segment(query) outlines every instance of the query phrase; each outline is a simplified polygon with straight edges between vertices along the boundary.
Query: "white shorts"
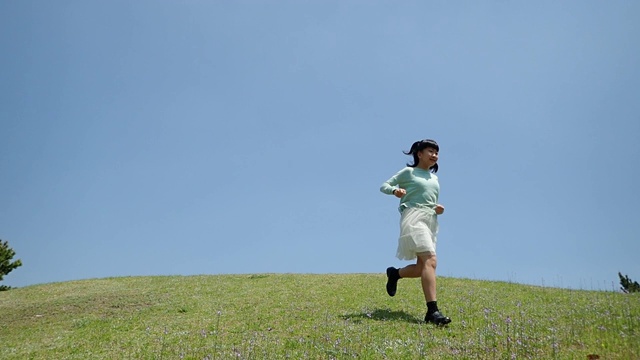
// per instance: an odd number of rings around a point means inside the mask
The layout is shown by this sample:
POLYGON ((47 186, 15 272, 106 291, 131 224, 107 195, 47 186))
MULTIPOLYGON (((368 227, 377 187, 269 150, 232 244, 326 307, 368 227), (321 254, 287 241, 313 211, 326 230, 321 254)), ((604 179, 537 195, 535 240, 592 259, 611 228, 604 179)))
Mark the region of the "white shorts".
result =
POLYGON ((416 259, 417 254, 428 253, 432 255, 436 255, 436 247, 438 227, 437 215, 433 209, 423 208, 408 208, 402 211, 400 222, 401 233, 398 242, 397 257, 402 260, 411 260, 416 259))

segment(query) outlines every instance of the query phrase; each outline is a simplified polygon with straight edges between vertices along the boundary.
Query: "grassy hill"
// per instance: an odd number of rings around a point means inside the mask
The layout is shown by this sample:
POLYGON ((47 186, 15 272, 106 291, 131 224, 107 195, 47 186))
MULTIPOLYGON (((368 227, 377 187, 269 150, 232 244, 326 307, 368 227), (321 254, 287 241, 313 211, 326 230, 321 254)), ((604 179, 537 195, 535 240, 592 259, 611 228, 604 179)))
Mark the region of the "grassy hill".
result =
POLYGON ((112 278, 40 285, 0 292, 0 359, 359 359, 596 359, 640 359, 640 295, 537 287, 498 282, 439 278, 439 302, 444 313, 454 320, 448 327, 440 328, 422 322, 425 308, 418 279, 403 279, 394 298, 387 297, 384 287, 386 277, 381 274, 312 275, 291 274, 143 277, 112 278))

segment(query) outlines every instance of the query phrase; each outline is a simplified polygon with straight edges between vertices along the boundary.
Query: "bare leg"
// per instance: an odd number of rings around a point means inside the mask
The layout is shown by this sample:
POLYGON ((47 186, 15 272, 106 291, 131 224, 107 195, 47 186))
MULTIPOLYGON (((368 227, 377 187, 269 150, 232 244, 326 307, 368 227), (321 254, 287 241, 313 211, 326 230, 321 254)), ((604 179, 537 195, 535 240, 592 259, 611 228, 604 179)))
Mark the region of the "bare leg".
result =
MULTIPOLYGON (((437 259, 435 255, 428 253, 418 254, 416 264, 412 264, 398 270, 397 274, 401 277, 412 278, 421 278, 421 283, 428 310, 425 316, 425 322, 436 324, 437 326, 445 325, 451 322, 451 319, 445 316, 439 311, 437 306, 436 285, 436 275, 437 259)), ((397 278, 394 279, 394 295, 395 293, 395 285, 397 278)))
POLYGON ((399 273, 402 278, 416 278, 420 277, 426 302, 436 301, 436 273, 437 259, 435 255, 425 253, 423 254, 418 254, 418 258, 416 264, 412 264, 399 269, 399 273))
MULTIPOLYGON (((399 269, 399 275, 403 278, 416 278, 421 277, 421 268, 417 265, 419 264, 411 264, 399 269)), ((420 261, 418 258, 418 262, 420 261)))
POLYGON ((436 275, 437 259, 435 255, 427 254, 422 254, 418 255, 419 263, 421 263, 421 281, 423 290, 425 297, 426 302, 437 301, 436 292, 436 275))

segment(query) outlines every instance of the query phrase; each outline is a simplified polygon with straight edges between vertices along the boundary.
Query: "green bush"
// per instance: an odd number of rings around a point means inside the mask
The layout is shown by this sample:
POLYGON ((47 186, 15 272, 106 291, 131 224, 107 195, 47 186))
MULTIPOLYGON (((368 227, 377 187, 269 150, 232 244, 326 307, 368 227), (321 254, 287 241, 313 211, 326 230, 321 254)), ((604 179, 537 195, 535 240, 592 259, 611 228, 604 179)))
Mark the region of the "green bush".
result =
MULTIPOLYGON (((19 260, 12 262, 11 261, 15 255, 15 251, 9 247, 8 241, 0 242, 0 281, 2 281, 3 277, 9 273, 16 268, 22 265, 21 261, 19 260)), ((10 289, 12 287, 0 285, 0 291, 5 291, 10 289)))
POLYGON ((623 276, 620 272, 618 273, 620 280, 621 286, 621 290, 626 293, 629 293, 640 292, 640 285, 637 281, 632 281, 627 275, 623 276))

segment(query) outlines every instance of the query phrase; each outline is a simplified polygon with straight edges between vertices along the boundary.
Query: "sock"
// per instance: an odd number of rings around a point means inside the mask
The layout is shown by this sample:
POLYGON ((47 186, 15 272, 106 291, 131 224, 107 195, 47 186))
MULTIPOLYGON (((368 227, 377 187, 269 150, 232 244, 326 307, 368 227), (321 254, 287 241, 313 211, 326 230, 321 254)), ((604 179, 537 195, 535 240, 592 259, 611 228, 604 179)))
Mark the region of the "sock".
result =
POLYGON ((398 279, 402 278, 401 277, 399 273, 399 269, 398 268, 394 268, 393 273, 394 276, 398 279))
POLYGON ((431 302, 427 302, 427 306, 428 310, 427 309, 427 314, 431 314, 437 311, 438 311, 437 302, 438 301, 429 301, 431 302))

